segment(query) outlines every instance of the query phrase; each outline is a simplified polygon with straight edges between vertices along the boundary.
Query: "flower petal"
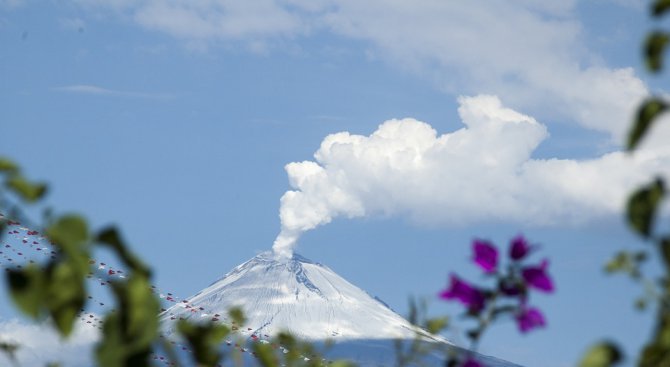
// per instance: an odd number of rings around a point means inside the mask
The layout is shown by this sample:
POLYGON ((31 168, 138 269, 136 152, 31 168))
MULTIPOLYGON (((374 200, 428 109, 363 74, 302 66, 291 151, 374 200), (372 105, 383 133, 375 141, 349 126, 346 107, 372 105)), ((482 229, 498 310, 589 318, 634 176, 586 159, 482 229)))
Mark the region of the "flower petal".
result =
POLYGON ((546 270, 548 266, 548 262, 545 259, 540 266, 532 266, 526 267, 522 269, 522 276, 528 285, 537 289, 548 293, 553 292, 554 288, 553 282, 549 276, 546 270))
POLYGON ((483 367, 483 365, 475 359, 471 358, 469 358, 463 362, 461 366, 462 367, 483 367))
POLYGON ((482 268, 485 272, 490 273, 495 271, 497 267, 498 259, 498 252, 497 248, 487 241, 479 240, 474 240, 472 245, 473 247, 474 258, 474 262, 482 268))
POLYGON ((546 325, 546 322, 543 315, 539 309, 535 308, 524 308, 516 317, 517 325, 522 333, 525 333, 539 327, 542 327, 546 325))
POLYGON ((528 242, 521 234, 511 240, 510 246, 509 255, 511 259, 517 261, 522 259, 529 254, 532 249, 528 242))
POLYGON ((439 294, 440 298, 447 300, 457 300, 468 307, 471 310, 477 312, 484 308, 485 302, 485 296, 482 292, 459 278, 455 275, 451 273, 450 278, 450 286, 439 294))

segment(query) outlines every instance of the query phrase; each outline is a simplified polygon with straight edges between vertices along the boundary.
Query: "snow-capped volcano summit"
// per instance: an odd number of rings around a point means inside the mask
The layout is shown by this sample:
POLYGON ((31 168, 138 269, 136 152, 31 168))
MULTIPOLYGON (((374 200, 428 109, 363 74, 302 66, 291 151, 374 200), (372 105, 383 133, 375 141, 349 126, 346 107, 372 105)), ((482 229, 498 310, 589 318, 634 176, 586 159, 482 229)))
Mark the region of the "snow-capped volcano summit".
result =
POLYGON ((248 320, 243 329, 253 335, 275 335, 281 331, 287 331, 300 338, 308 340, 343 339, 375 339, 414 338, 418 332, 429 338, 433 337, 412 325, 381 302, 347 281, 327 267, 296 254, 289 258, 275 255, 271 252, 264 252, 237 267, 217 281, 184 302, 171 307, 163 315, 163 319, 190 318, 214 318, 223 320, 229 308, 240 307, 248 320))

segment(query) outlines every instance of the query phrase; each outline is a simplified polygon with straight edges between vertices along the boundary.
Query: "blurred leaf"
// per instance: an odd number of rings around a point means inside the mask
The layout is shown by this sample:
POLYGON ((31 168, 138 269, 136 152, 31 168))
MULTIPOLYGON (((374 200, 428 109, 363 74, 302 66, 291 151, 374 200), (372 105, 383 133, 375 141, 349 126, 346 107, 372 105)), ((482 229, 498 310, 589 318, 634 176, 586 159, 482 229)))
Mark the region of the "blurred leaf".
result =
POLYGON ((16 351, 21 347, 17 344, 4 341, 0 341, 0 352, 4 353, 7 357, 10 360, 15 362, 16 360, 16 351))
POLYGON ((176 352, 175 351, 175 345, 171 344, 167 338, 163 337, 159 337, 158 341, 162 350, 165 354, 165 358, 172 363, 169 367, 181 367, 181 365, 176 352))
POLYGON ((339 360, 340 361, 335 361, 327 365, 330 367, 355 367, 355 364, 351 363, 351 362, 339 360))
POLYGON ((642 297, 639 297, 635 302, 635 308, 639 310, 639 311, 643 311, 646 309, 647 305, 648 302, 646 298, 642 297))
POLYGON ((635 279, 639 279, 641 275, 640 268, 641 263, 645 261, 647 257, 646 252, 642 251, 632 253, 625 251, 619 251, 611 260, 606 263, 604 270, 608 273, 618 273, 616 272, 626 273, 635 279))
POLYGON ((128 280, 126 284, 120 283, 114 284, 115 293, 117 294, 117 298, 122 304, 122 315, 126 316, 126 333, 137 346, 142 348, 150 345, 153 340, 158 334, 158 315, 160 308, 159 303, 155 296, 150 290, 151 285, 147 278, 139 274, 133 274, 128 280))
POLYGON ((666 264, 666 265, 670 266, 670 237, 664 237, 664 238, 660 240, 659 244, 661 252, 663 259, 666 264))
POLYGON ((662 16, 669 8, 670 10, 670 0, 656 0, 652 5, 652 15, 658 17, 658 16, 662 16))
POLYGON ((620 251, 609 261, 605 264, 605 272, 611 273, 623 271, 628 271, 631 267, 631 263, 629 253, 624 251, 620 251))
POLYGON ((670 356, 668 353, 668 349, 662 345, 657 343, 651 343, 644 347, 642 352, 640 358, 639 366, 644 367, 649 367, 666 366, 670 365, 670 356))
POLYGON ((23 269, 10 269, 7 273, 7 279, 10 290, 11 297, 20 310, 35 319, 39 317, 42 303, 45 292, 44 287, 44 275, 35 265, 31 265, 23 269))
POLYGON ((5 183, 7 187, 24 200, 28 202, 34 202, 42 198, 46 194, 47 190, 47 185, 43 183, 34 183, 29 181, 24 177, 18 174, 14 174, 9 177, 5 183))
POLYGON ((84 306, 86 299, 86 292, 85 285, 86 273, 81 271, 81 268, 71 260, 69 261, 64 261, 49 267, 47 272, 46 285, 47 291, 45 301, 45 305, 49 312, 58 330, 62 335, 67 336, 71 333, 78 313, 84 306))
POLYGON ((449 318, 447 317, 441 317, 439 318, 434 318, 427 320, 426 325, 426 327, 427 331, 433 334, 436 334, 440 332, 447 327, 449 322, 449 318))
POLYGON ((177 327, 178 331, 188 342, 193 352, 193 356, 198 364, 204 366, 213 367, 218 364, 222 357, 220 350, 220 346, 223 340, 229 333, 229 329, 224 326, 211 323, 205 324, 194 324, 184 320, 179 320, 177 327))
POLYGON ((644 347, 640 356, 639 366, 645 367, 670 366, 670 313, 667 312, 667 309, 660 307, 658 311, 654 335, 653 339, 644 347))
POLYGON ((661 113, 665 112, 668 106, 665 102, 657 98, 649 98, 638 107, 636 118, 628 135, 627 148, 629 151, 635 149, 641 140, 650 128, 652 124, 661 113))
POLYGON ((662 199, 665 192, 663 180, 657 178, 654 182, 637 190, 629 199, 627 207, 628 221, 632 228, 644 237, 650 237, 657 208, 662 199))
POLYGON ((283 354, 285 365, 292 366, 296 364, 300 359, 300 354, 297 341, 291 334, 282 332, 277 336, 278 344, 282 346, 286 352, 283 354))
MULTIPOLYGON (((109 313, 105 318, 103 324, 103 332, 104 338, 101 339, 96 348, 96 358, 100 367, 124 367, 126 366, 125 362, 127 358, 123 334, 119 315, 115 313, 109 313)), ((138 367, 149 366, 148 362, 142 364, 141 361, 138 367)))
POLYGON ((11 160, 5 157, 0 157, 0 172, 2 172, 15 173, 19 171, 19 167, 11 160))
POLYGON ((150 366, 149 360, 152 350, 152 343, 158 336, 158 321, 159 303, 155 296, 150 290, 150 284, 147 278, 141 274, 133 273, 126 282, 113 282, 112 287, 118 303, 118 308, 116 312, 107 315, 103 325, 103 332, 105 336, 101 341, 96 349, 96 354, 98 361, 102 367, 116 367, 135 366, 139 367, 150 366))
POLYGON ((150 270, 140 259, 130 252, 128 247, 121 238, 121 237, 118 231, 115 227, 107 227, 99 232, 96 237, 96 242, 98 242, 107 245, 116 251, 116 252, 127 266, 132 270, 143 274, 148 277, 150 276, 150 270))
POLYGON ((633 259, 637 264, 644 262, 648 259, 648 255, 646 251, 637 251, 639 252, 633 253, 633 259))
POLYGON ((618 346, 610 342, 605 342, 594 345, 589 350, 580 363, 578 367, 606 367, 613 366, 620 362, 622 358, 622 354, 619 350, 618 346))
POLYGON ((661 70, 663 66, 663 58, 666 46, 670 39, 667 33, 659 31, 652 31, 647 37, 644 44, 644 50, 646 65, 649 70, 653 72, 657 72, 661 70))
POLYGON ((84 218, 76 215, 66 215, 58 218, 51 226, 47 228, 46 233, 50 240, 60 247, 60 249, 69 255, 76 258, 82 256, 81 251, 89 238, 88 227, 84 218))
POLYGON ((243 312, 240 308, 236 307, 232 307, 234 308, 229 309, 228 314, 232 321, 238 325, 241 326, 245 324, 246 320, 243 312))
POLYGON ((254 343, 253 349, 256 354, 258 358, 259 364, 263 367, 280 367, 279 360, 274 354, 271 346, 267 344, 258 343, 254 343))

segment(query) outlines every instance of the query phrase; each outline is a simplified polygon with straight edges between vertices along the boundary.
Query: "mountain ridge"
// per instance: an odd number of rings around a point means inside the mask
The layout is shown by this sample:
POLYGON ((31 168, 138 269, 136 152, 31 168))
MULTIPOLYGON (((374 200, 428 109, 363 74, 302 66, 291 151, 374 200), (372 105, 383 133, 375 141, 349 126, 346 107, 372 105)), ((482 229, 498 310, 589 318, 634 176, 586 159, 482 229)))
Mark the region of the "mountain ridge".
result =
MULTIPOLYGON (((212 314, 223 315, 231 308, 240 307, 247 318, 247 325, 255 334, 275 335, 281 331, 287 331, 304 340, 349 339, 379 339, 412 338, 418 335, 435 340, 446 341, 413 325, 392 310, 387 304, 347 281, 328 267, 297 254, 290 257, 278 256, 271 252, 263 252, 233 269, 190 298, 183 304, 176 304, 165 312, 162 317, 193 319, 197 317, 206 318, 212 314), (206 309, 210 313, 194 313, 186 304, 206 309)), ((225 321, 223 316, 216 319, 225 321)))

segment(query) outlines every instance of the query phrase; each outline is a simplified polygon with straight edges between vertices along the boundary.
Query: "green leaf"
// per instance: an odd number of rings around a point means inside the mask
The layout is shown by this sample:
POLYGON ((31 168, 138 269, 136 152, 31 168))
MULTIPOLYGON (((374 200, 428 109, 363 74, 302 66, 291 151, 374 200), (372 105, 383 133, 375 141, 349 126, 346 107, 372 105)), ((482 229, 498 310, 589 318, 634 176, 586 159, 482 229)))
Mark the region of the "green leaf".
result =
POLYGON ((352 363, 347 361, 337 360, 339 361, 335 361, 327 365, 330 367, 353 367, 356 365, 352 363))
POLYGON ((647 298, 641 297, 635 300, 635 308, 640 311, 644 311, 647 308, 648 302, 647 298))
POLYGON ((664 183, 661 179, 657 178, 654 182, 639 189, 629 198, 627 208, 628 223, 637 233, 647 238, 650 237, 654 222, 657 209, 665 193, 664 183))
POLYGON ((150 289, 151 285, 148 278, 140 274, 132 274, 127 283, 113 283, 117 296, 122 305, 122 315, 126 316, 125 321, 126 321, 125 330, 127 335, 138 348, 143 348, 150 345, 153 340, 158 336, 158 314, 160 309, 158 301, 150 289))
POLYGON ((647 255, 645 251, 632 252, 620 251, 615 254, 615 256, 606 263, 604 270, 608 273, 618 273, 616 272, 626 273, 636 279, 641 276, 640 269, 640 264, 647 259, 647 255))
POLYGON ((81 250, 83 249, 89 238, 88 227, 84 218, 76 215, 66 215, 57 219, 55 223, 48 227, 46 231, 47 236, 67 254, 73 257, 77 257, 81 255, 81 250))
POLYGON ((144 276, 149 277, 150 273, 149 267, 144 264, 138 257, 131 253, 128 247, 122 239, 118 231, 115 227, 107 227, 99 232, 96 237, 96 242, 106 245, 115 250, 117 254, 128 267, 135 272, 142 273, 144 276))
POLYGON ((152 343, 158 336, 158 318, 159 302, 150 290, 150 284, 147 278, 140 274, 133 273, 126 282, 113 282, 112 286, 118 303, 118 308, 115 313, 108 314, 103 325, 103 333, 106 337, 101 340, 96 349, 96 357, 101 367, 119 367, 132 366, 143 367, 151 365, 149 361, 152 350, 152 343))
POLYGON ((644 44, 644 49, 646 65, 649 70, 653 72, 657 72, 661 70, 663 66, 663 58, 666 47, 670 38, 667 33, 659 31, 652 31, 647 37, 644 44))
POLYGON ((9 359, 14 362, 16 362, 16 353, 17 351, 20 347, 20 345, 13 343, 4 341, 0 341, 0 352, 4 353, 7 357, 9 359))
POLYGON ((58 330, 62 335, 67 336, 71 333, 79 311, 84 307, 86 300, 86 291, 85 287, 86 273, 81 271, 82 270, 76 262, 71 260, 60 262, 48 268, 46 282, 47 294, 45 299, 47 308, 58 330))
POLYGON ((656 17, 662 16, 669 8, 670 10, 670 0, 656 0, 652 5, 652 15, 656 17))
POLYGON ((593 346, 590 349, 581 361, 578 367, 607 367, 614 366, 622 360, 622 355, 617 345, 611 342, 603 342, 593 346))
POLYGON ((657 98, 650 98, 643 102, 638 108, 636 118, 628 135, 627 146, 628 151, 635 149, 641 140, 650 128, 652 124, 661 113, 665 112, 668 106, 665 102, 657 98))
POLYGON ((31 203, 40 199, 47 193, 47 185, 43 183, 37 183, 31 182, 21 175, 17 174, 14 174, 9 177, 5 183, 5 185, 22 199, 31 203))
POLYGON ((258 358, 259 364, 263 367, 280 367, 279 359, 274 355, 273 350, 271 346, 267 344, 258 343, 254 343, 253 348, 258 358))
POLYGON ((667 311, 659 310, 657 317, 653 339, 646 345, 644 347, 640 356, 639 366, 645 367, 670 366, 670 315, 667 311))
MULTIPOLYGON (((127 358, 127 351, 125 347, 124 339, 119 315, 115 313, 109 313, 105 318, 103 325, 103 332, 104 338, 102 338, 96 347, 95 355, 100 367, 124 367, 126 366, 125 362, 127 358)), ((147 363, 142 366, 148 366, 148 363, 147 363)))
POLYGON ((218 364, 222 357, 220 350, 220 346, 223 340, 229 333, 228 327, 211 323, 196 325, 184 320, 179 320, 177 327, 179 332, 187 341, 191 347, 195 360, 199 365, 213 367, 218 364))
POLYGON ((240 308, 236 307, 232 307, 234 308, 229 309, 228 314, 232 321, 238 325, 241 326, 245 324, 246 320, 243 312, 240 308))
POLYGON ((19 308, 22 311, 36 320, 40 316, 41 306, 45 292, 44 281, 44 277, 41 271, 35 265, 31 265, 23 269, 10 269, 7 274, 7 279, 11 296, 14 302, 19 308))
POLYGON ((5 157, 0 157, 0 172, 2 172, 15 173, 19 171, 19 167, 11 160, 5 157))
POLYGON ((426 324, 426 328, 428 332, 434 334, 438 333, 447 327, 449 322, 449 318, 447 317, 442 317, 438 318, 435 318, 427 320, 426 324))

